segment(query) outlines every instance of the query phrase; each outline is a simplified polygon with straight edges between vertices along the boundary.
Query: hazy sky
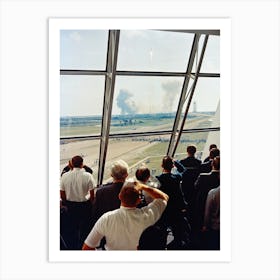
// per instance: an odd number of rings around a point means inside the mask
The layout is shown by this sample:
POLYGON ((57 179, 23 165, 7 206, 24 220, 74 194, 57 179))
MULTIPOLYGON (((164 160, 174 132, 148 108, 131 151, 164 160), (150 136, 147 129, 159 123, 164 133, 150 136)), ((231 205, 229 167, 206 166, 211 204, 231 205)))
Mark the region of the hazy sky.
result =
MULTIPOLYGON (((121 30, 120 37, 117 70, 125 70, 185 72, 194 35, 189 33, 181 33, 145 30, 121 30)), ((176 111, 183 81, 183 77, 151 77, 117 76, 116 80, 113 107, 113 114, 172 112, 176 111)), ((106 65, 106 55, 108 31, 104 30, 61 30, 60 61, 61 69, 105 70, 106 65)), ((62 76, 60 100, 61 116, 80 115, 102 115, 104 84, 104 76, 62 76)), ((218 78, 199 78, 196 93, 193 99, 196 103, 197 111, 215 111, 219 100, 220 91, 218 78)), ((220 73, 219 62, 219 36, 209 37, 208 46, 201 72, 220 73)))

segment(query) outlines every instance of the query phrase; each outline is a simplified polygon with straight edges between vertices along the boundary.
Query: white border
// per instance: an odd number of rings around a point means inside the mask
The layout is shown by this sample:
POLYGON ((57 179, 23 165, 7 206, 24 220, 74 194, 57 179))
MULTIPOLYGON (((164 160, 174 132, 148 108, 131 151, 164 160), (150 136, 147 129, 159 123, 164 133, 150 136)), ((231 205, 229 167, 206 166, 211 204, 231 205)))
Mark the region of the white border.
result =
POLYGON ((198 261, 225 262, 231 261, 231 201, 230 197, 231 187, 230 165, 231 137, 231 106, 230 102, 231 94, 230 71, 231 67, 231 26, 230 19, 226 18, 204 19, 200 18, 194 19, 179 18, 165 19, 140 18, 126 19, 110 19, 106 18, 102 19, 68 19, 50 18, 49 21, 49 261, 55 262, 59 261, 76 262, 143 262, 151 262, 160 260, 162 262, 196 262, 198 261), (59 251, 59 205, 58 201, 59 185, 59 114, 60 78, 59 71, 60 63, 59 54, 60 48, 59 41, 61 29, 180 29, 219 29, 221 33, 220 40, 221 60, 221 76, 220 81, 221 103, 221 145, 223 152, 223 157, 222 164, 223 173, 221 177, 222 185, 228 187, 222 189, 221 196, 222 211, 221 212, 221 251, 151 251, 147 252, 141 251, 115 251, 111 252, 105 251, 59 251))

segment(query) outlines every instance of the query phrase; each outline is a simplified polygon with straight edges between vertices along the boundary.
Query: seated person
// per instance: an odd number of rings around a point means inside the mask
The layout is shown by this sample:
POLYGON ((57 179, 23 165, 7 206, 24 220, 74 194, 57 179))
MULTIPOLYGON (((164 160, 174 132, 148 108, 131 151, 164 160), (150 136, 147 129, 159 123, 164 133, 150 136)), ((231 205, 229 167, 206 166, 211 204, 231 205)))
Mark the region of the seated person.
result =
POLYGON ((113 211, 110 211, 101 216, 101 217, 96 223, 88 236, 84 242, 83 250, 95 250, 104 236, 106 239, 105 250, 137 250, 137 248, 141 234, 146 228, 154 224, 161 216, 166 207, 169 196, 158 189, 149 187, 138 182, 134 181, 135 182, 126 182, 122 188, 118 198, 121 200, 121 207, 113 211), (155 199, 149 205, 139 209, 137 206, 141 200, 139 196, 141 190, 144 190, 155 199))

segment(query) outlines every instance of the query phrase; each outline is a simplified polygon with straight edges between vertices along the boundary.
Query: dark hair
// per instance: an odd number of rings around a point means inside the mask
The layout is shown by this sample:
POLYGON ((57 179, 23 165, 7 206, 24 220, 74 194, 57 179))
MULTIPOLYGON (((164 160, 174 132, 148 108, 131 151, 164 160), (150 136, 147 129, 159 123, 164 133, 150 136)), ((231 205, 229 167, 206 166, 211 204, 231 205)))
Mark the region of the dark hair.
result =
POLYGON ((171 170, 173 167, 173 159, 169 156, 165 156, 164 158, 163 156, 162 163, 162 167, 166 170, 171 171, 171 170))
POLYGON ((122 203, 123 202, 126 206, 131 207, 136 207, 139 201, 139 191, 135 188, 138 183, 136 182, 126 182, 124 186, 122 188, 119 194, 119 197, 122 203))
POLYGON ((213 166, 215 170, 220 170, 220 156, 218 156, 214 158, 212 162, 212 168, 213 166))
POLYGON ((212 159, 218 156, 220 156, 220 150, 216 148, 212 148, 210 151, 209 157, 212 159))
POLYGON ((138 250, 164 250, 166 247, 167 237, 166 230, 161 229, 159 226, 152 225, 144 230, 140 237, 139 241, 138 250))
POLYGON ((85 165, 82 167, 86 170, 85 171, 91 174, 93 173, 93 170, 89 167, 85 165))
POLYGON ((71 161, 74 168, 75 167, 82 167, 83 163, 83 158, 80 156, 74 156, 71 161))
POLYGON ((136 171, 135 175, 137 179, 138 180, 143 182, 149 179, 150 175, 150 171, 149 168, 145 167, 147 166, 142 166, 140 167, 136 170, 136 171))
POLYGON ((209 147, 209 151, 214 148, 217 148, 217 145, 215 144, 211 144, 209 147))
POLYGON ((196 152, 196 146, 192 145, 188 145, 190 146, 187 146, 187 153, 193 156, 196 152))

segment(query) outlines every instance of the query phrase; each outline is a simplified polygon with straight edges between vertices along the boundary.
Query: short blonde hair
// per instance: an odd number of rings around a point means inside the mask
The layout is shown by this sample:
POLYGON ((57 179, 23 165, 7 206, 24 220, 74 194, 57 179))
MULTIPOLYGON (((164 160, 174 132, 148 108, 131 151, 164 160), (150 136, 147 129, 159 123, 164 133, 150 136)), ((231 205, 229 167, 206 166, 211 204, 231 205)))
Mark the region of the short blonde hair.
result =
POLYGON ((128 175, 128 165, 125 161, 121 160, 118 160, 114 162, 111 167, 111 175, 114 179, 121 180, 125 180, 128 175))

